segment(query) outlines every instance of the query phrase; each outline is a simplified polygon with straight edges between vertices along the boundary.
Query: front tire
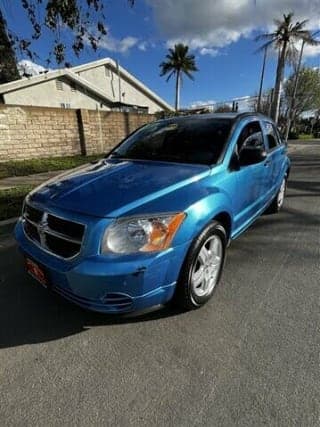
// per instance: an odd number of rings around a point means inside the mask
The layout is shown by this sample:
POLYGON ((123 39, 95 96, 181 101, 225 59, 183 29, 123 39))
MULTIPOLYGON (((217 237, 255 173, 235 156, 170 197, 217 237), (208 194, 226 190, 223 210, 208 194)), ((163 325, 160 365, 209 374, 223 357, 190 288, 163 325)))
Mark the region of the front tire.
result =
POLYGON ((193 309, 198 308, 205 304, 212 296, 220 280, 224 264, 227 241, 226 231, 220 223, 214 221, 204 229, 191 245, 181 270, 174 298, 174 302, 184 309, 193 309))

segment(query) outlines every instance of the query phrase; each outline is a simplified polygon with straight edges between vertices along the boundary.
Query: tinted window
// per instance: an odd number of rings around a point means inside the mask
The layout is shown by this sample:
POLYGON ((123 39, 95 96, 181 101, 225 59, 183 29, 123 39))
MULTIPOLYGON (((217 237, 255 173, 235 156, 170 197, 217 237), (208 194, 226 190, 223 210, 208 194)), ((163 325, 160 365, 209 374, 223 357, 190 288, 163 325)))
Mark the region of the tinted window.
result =
POLYGON ((224 148, 233 122, 229 119, 199 118, 189 118, 184 120, 173 119, 152 123, 145 126, 130 136, 118 147, 110 154, 111 156, 130 159, 155 160, 184 163, 197 163, 209 165, 217 162, 224 148))
POLYGON ((245 125, 241 132, 237 142, 237 146, 238 152, 239 154, 243 148, 246 147, 251 146, 260 147, 264 149, 264 144, 262 130, 259 122, 258 121, 254 121, 245 125))
POLYGON ((266 134, 268 141, 268 145, 270 150, 276 147, 281 143, 279 139, 279 137, 277 131, 272 123, 266 122, 264 124, 266 134))

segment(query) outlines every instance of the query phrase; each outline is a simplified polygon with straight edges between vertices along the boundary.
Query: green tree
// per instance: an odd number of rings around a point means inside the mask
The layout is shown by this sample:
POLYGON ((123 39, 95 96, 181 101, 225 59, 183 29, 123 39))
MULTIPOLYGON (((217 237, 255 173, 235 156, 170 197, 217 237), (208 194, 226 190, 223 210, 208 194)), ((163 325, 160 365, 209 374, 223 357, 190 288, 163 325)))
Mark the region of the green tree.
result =
POLYGON ((279 114, 280 98, 281 85, 283 81, 286 61, 297 54, 294 43, 300 40, 309 45, 315 45, 319 43, 305 27, 308 21, 306 20, 299 22, 293 23, 293 13, 283 14, 283 20, 274 20, 276 27, 274 32, 260 35, 256 38, 257 41, 262 40, 267 40, 262 46, 261 49, 265 49, 271 45, 279 51, 273 101, 271 111, 272 118, 277 122, 279 114))
POLYGON ((6 22, 0 10, 0 84, 9 82, 13 80, 16 80, 20 78, 19 73, 17 68, 15 55, 8 37, 6 29, 6 22))
MULTIPOLYGON (((106 0, 19 0, 26 13, 26 16, 30 23, 32 28, 32 34, 29 39, 19 34, 19 27, 15 28, 7 28, 8 36, 12 46, 18 52, 27 56, 31 59, 37 58, 37 54, 32 50, 32 42, 41 38, 44 34, 44 30, 48 30, 54 35, 54 39, 52 49, 48 56, 47 62, 50 63, 53 57, 58 64, 70 65, 66 61, 66 51, 69 46, 77 57, 88 43, 94 51, 98 49, 100 38, 106 35, 104 7, 106 0), (65 36, 68 29, 68 37, 65 36), (67 39, 69 42, 67 46, 67 39)), ((5 7, 10 3, 8 1, 0 0, 0 11, 5 11, 5 7)), ((127 0, 131 6, 136 0, 127 0)))
MULTIPOLYGON (((297 118, 305 111, 314 110, 320 110, 320 70, 304 67, 299 71, 299 84, 298 84, 295 96, 294 108, 292 112, 292 126, 294 129, 297 118)), ((296 76, 296 73, 293 73, 286 82, 284 86, 284 92, 286 104, 289 107, 292 103, 292 98, 294 94, 294 88, 296 76)))
POLYGON ((192 80, 194 80, 192 73, 198 71, 195 61, 195 56, 189 53, 188 55, 189 47, 181 43, 174 45, 174 48, 169 48, 169 52, 166 56, 166 61, 163 61, 160 65, 160 76, 168 75, 167 81, 174 75, 176 76, 175 97, 175 108, 178 112, 180 105, 180 89, 182 78, 183 73, 192 80))

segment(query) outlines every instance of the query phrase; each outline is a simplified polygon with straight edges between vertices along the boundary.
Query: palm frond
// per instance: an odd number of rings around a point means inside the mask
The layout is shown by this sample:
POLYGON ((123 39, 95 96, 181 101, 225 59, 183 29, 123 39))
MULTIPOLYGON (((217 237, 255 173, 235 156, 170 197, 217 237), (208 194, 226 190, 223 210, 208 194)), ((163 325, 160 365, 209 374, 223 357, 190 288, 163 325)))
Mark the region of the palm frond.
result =
POLYGON ((263 51, 267 48, 268 48, 273 45, 276 39, 275 38, 265 43, 253 52, 255 53, 259 53, 263 51))
POLYGON ((194 77, 189 71, 185 70, 184 73, 188 78, 194 81, 194 77))
POLYGON ((174 70, 170 72, 170 73, 166 79, 167 83, 170 79, 176 72, 175 70, 174 70))
POLYGON ((169 48, 169 52, 166 56, 166 60, 160 64, 160 77, 170 73, 166 80, 169 80, 172 75, 179 71, 186 74, 190 77, 192 72, 198 71, 195 62, 195 56, 192 54, 188 54, 189 47, 178 42, 173 48, 169 48))
POLYGON ((298 22, 293 26, 292 31, 301 31, 309 21, 307 18, 306 20, 304 20, 300 22, 298 22))
POLYGON ((258 35, 255 37, 254 41, 259 42, 257 41, 266 40, 271 40, 275 38, 276 36, 277 38, 277 36, 276 32, 272 32, 274 33, 266 33, 258 35))

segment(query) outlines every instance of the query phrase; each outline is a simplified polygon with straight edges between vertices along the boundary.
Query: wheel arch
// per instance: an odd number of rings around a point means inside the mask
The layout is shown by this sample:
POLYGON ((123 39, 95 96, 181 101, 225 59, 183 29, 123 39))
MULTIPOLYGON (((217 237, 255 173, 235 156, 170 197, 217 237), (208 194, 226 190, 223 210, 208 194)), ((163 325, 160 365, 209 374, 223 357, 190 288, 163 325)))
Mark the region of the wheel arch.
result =
POLYGON ((291 168, 291 167, 289 164, 286 169, 286 174, 288 180, 290 174, 291 168))
POLYGON ((214 216, 214 218, 212 218, 212 220, 217 221, 223 226, 226 232, 227 238, 229 240, 231 235, 232 225, 232 218, 230 214, 226 211, 222 211, 214 216))

